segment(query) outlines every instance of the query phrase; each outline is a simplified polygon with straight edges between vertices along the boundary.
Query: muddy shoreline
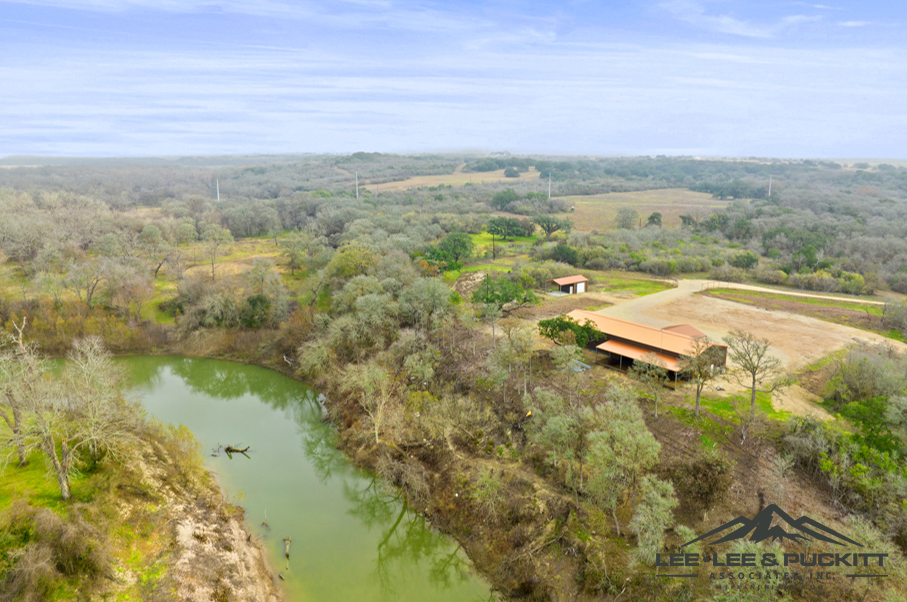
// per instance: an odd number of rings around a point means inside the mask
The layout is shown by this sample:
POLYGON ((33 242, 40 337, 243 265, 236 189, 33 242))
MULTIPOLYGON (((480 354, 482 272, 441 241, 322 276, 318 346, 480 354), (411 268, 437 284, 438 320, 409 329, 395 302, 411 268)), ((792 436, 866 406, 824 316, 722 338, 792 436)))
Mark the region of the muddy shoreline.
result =
MULTIPOLYGON (((157 443, 153 443, 129 466, 136 474, 136 486, 155 492, 163 502, 158 514, 170 546, 166 571, 160 585, 180 601, 203 602, 237 602, 251 600, 266 602, 280 602, 286 598, 276 582, 276 574, 269 565, 264 547, 250 532, 244 522, 244 509, 228 502, 214 475, 204 466, 186 473, 186 478, 174 480, 172 466, 175 459, 157 443)), ((125 505, 123 512, 143 512, 142 503, 125 505)))

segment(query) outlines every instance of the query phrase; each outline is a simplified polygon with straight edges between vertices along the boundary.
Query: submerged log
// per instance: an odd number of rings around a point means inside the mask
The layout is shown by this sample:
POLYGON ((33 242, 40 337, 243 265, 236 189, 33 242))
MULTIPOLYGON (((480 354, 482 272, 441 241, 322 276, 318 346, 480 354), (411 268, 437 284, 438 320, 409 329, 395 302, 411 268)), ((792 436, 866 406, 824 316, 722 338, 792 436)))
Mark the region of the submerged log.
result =
POLYGON ((289 554, 291 539, 290 537, 285 537, 287 538, 283 538, 283 540, 285 544, 285 556, 288 560, 289 558, 289 554))
POLYGON ((247 447, 240 449, 229 445, 224 448, 225 452, 230 453, 244 453, 250 449, 250 446, 245 446, 247 447))

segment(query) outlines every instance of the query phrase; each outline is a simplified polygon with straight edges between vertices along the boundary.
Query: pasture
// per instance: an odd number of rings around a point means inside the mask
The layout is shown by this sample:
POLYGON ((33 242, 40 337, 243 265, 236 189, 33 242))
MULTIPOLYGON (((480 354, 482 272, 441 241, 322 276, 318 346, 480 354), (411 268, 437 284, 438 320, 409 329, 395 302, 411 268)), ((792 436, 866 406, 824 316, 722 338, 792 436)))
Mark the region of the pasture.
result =
POLYGON ((534 167, 525 172, 520 173, 519 178, 504 177, 504 169, 486 172, 464 172, 461 165, 451 174, 417 176, 403 180, 378 184, 364 183, 360 179, 360 189, 367 189, 373 193, 378 192, 401 191, 425 187, 426 188, 443 185, 448 186, 464 186, 470 184, 479 184, 491 182, 507 182, 524 181, 538 182, 540 192, 543 188, 547 192, 547 181, 540 180, 539 173, 534 167))
POLYGON ((680 214, 699 214, 707 216, 720 209, 726 207, 729 202, 715 199, 710 194, 694 192, 686 189, 671 188, 629 192, 620 192, 592 195, 563 196, 557 198, 565 202, 568 207, 574 206, 576 210, 563 214, 574 222, 574 230, 581 232, 597 231, 602 232, 615 228, 615 218, 619 209, 626 207, 636 210, 644 226, 649 215, 654 212, 660 212, 663 217, 663 226, 673 228, 681 226, 680 214))

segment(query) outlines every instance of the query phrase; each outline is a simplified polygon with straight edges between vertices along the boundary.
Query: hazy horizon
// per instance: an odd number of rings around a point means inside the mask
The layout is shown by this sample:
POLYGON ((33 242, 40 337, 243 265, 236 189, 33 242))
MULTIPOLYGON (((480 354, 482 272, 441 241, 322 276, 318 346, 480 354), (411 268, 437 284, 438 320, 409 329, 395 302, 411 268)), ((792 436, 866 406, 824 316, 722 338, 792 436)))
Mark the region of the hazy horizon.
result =
POLYGON ((769 157, 830 159, 904 157, 907 122, 902 100, 907 92, 907 50, 904 6, 885 3, 742 2, 738 0, 658 0, 601 5, 581 0, 554 7, 539 2, 445 3, 405 0, 353 0, 322 4, 279 0, 152 2, 148 0, 0 0, 0 49, 6 58, 0 101, 0 156, 153 157, 355 152, 420 153, 509 152, 522 155, 769 157))

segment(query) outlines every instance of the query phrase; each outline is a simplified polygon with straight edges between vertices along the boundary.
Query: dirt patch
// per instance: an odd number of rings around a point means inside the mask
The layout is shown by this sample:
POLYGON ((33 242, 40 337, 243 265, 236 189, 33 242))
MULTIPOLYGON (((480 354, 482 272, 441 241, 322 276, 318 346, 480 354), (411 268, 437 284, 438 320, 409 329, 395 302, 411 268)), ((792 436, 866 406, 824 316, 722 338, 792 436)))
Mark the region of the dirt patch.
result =
POLYGON ((811 392, 807 386, 795 385, 779 392, 774 393, 772 397, 772 405, 777 410, 790 412, 798 416, 808 417, 823 421, 836 420, 833 416, 817 404, 823 402, 821 397, 811 392))
POLYGON ((451 288, 465 299, 470 299, 475 292, 479 287, 487 276, 486 272, 479 271, 473 272, 463 273, 457 280, 451 288))
POLYGON ((788 370, 796 371, 846 346, 868 340, 885 339, 873 333, 863 332, 843 326, 821 321, 817 319, 777 310, 764 309, 707 296, 697 295, 676 299, 664 304, 653 305, 642 313, 674 323, 690 323, 718 341, 734 329, 752 332, 770 341, 772 345, 771 351, 782 360, 788 370))
MULTIPOLYGON (((218 278, 233 276, 240 274, 251 266, 252 260, 218 262, 215 266, 215 273, 218 278)), ((209 263, 206 265, 198 265, 185 270, 185 276, 211 276, 211 267, 209 263)))
POLYGON ((576 309, 599 309, 612 305, 613 296, 591 292, 561 297, 550 297, 546 295, 539 295, 542 300, 541 305, 525 307, 515 310, 511 315, 526 320, 534 320, 547 319, 565 314, 576 309))
MULTIPOLYGON (((206 472, 183 479, 173 478, 173 461, 159 444, 153 443, 131 465, 137 476, 132 489, 155 492, 163 500, 161 518, 171 542, 168 555, 168 569, 160 586, 174 594, 176 599, 189 602, 223 601, 227 602, 253 600, 264 602, 278 602, 282 595, 266 562, 264 550, 245 528, 243 508, 226 502, 213 476, 206 472)), ((140 498, 136 504, 124 504, 121 513, 145 513, 146 500, 140 498)), ((130 569, 126 568, 125 583, 130 581, 130 569)))
POLYGON ((874 332, 884 335, 887 331, 882 324, 882 317, 860 310, 806 303, 798 300, 755 296, 742 293, 705 291, 702 295, 716 298, 729 300, 764 309, 783 311, 795 314, 807 316, 851 327, 874 332))

